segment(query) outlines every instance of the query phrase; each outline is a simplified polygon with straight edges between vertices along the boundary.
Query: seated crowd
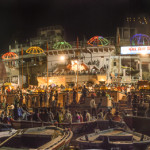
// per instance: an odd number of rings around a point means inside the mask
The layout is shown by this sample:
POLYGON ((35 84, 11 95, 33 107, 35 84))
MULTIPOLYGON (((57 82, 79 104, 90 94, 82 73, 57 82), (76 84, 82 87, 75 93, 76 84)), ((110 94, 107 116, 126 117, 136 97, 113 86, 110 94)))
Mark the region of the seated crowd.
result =
POLYGON ((16 104, 13 109, 7 110, 2 111, 0 117, 0 122, 6 123, 10 124, 12 120, 19 120, 38 121, 42 122, 63 123, 78 123, 91 121, 97 119, 107 120, 122 121, 121 116, 120 118, 119 112, 117 112, 113 115, 109 109, 106 113, 104 112, 100 109, 96 116, 92 116, 87 110, 83 111, 83 113, 76 111, 75 112, 71 114, 71 113, 68 109, 64 110, 59 110, 53 113, 51 110, 46 108, 40 109, 37 108, 32 111, 34 112, 29 112, 29 110, 24 106, 20 107, 22 106, 17 107, 16 104))

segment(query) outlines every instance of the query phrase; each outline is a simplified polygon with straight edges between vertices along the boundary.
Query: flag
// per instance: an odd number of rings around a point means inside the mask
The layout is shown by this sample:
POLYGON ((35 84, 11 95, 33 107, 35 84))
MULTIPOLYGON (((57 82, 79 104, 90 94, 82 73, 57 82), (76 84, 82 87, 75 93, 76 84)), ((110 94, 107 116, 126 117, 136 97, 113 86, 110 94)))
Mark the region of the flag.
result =
POLYGON ((120 42, 120 32, 118 35, 118 39, 117 43, 119 46, 120 42))
POLYGON ((79 40, 77 36, 77 50, 79 46, 79 40))

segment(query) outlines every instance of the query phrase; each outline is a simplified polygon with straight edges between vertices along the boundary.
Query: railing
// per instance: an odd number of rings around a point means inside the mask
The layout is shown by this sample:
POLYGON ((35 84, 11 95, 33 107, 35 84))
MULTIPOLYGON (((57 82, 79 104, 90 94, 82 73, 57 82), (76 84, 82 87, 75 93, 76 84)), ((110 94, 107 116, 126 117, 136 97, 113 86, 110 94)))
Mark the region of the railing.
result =
MULTIPOLYGON (((60 74, 59 72, 59 74, 53 73, 49 73, 48 75, 49 77, 54 76, 59 76, 66 75, 64 76, 76 75, 76 73, 74 72, 70 73, 64 73, 60 74)), ((106 71, 105 73, 98 72, 94 73, 90 72, 91 73, 78 73, 79 76, 84 76, 87 75, 85 76, 92 75, 106 75, 106 71)), ((41 77, 47 77, 47 73, 46 72, 44 73, 39 74, 36 76, 41 77)))

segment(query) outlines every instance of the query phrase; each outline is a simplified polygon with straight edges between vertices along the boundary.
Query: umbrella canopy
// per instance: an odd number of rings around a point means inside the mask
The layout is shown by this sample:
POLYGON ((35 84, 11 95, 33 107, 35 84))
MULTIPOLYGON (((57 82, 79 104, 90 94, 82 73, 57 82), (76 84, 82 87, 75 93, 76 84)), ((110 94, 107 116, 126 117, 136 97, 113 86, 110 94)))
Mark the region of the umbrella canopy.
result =
POLYGON ((16 53, 12 52, 7 52, 9 53, 5 53, 2 57, 2 59, 14 59, 18 58, 18 55, 16 53))
POLYGON ((44 50, 39 47, 33 46, 35 47, 31 47, 26 50, 26 53, 33 54, 39 54, 44 53, 44 50))
POLYGON ((101 36, 95 36, 91 38, 87 43, 88 45, 95 46, 105 46, 109 44, 109 41, 105 38, 101 36))

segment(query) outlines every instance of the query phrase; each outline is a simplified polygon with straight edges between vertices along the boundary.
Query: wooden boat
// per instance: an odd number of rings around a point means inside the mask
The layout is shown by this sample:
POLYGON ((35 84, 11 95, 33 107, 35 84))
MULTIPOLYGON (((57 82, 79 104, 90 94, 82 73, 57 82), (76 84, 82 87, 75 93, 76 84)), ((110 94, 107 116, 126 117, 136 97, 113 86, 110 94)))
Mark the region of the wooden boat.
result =
POLYGON ((134 116, 124 116, 124 121, 128 126, 131 130, 136 130, 134 131, 139 132, 147 135, 150 136, 150 126, 149 128, 150 122, 150 117, 146 117, 134 116))
POLYGON ((130 131, 127 131, 122 128, 111 128, 111 129, 100 131, 100 130, 95 131, 95 133, 87 134, 76 139, 79 144, 80 149, 105 149, 110 150, 114 149, 121 150, 128 150, 132 149, 137 150, 145 150, 150 143, 150 137, 146 136, 147 135, 142 135, 142 134, 130 131))
POLYGON ((61 150, 59 149, 63 150, 66 146, 68 146, 73 135, 72 131, 59 128, 55 126, 49 126, 45 127, 39 127, 35 128, 21 129, 16 132, 16 133, 0 144, 0 149, 4 150, 8 149, 12 150, 21 149, 38 149, 61 150))
POLYGON ((13 135, 17 130, 13 129, 12 129, 11 125, 7 124, 0 123, 0 143, 6 139, 7 138, 13 135))
MULTIPOLYGON (((57 127, 66 128, 70 128, 71 130, 74 134, 82 133, 90 130, 92 131, 93 130, 94 132, 95 126, 96 128, 97 124, 96 120, 87 122, 75 123, 70 124, 66 123, 62 123, 58 124, 56 123, 55 125, 59 126, 57 127)), ((48 126, 53 124, 50 122, 43 122, 29 121, 19 120, 21 121, 17 120, 13 120, 15 121, 12 121, 12 124, 13 128, 18 129, 30 128, 35 127, 48 126)))
POLYGON ((110 120, 97 120, 97 129, 102 130, 104 130, 117 127, 124 127, 128 128, 124 122, 110 121, 112 120, 108 121, 110 120))

